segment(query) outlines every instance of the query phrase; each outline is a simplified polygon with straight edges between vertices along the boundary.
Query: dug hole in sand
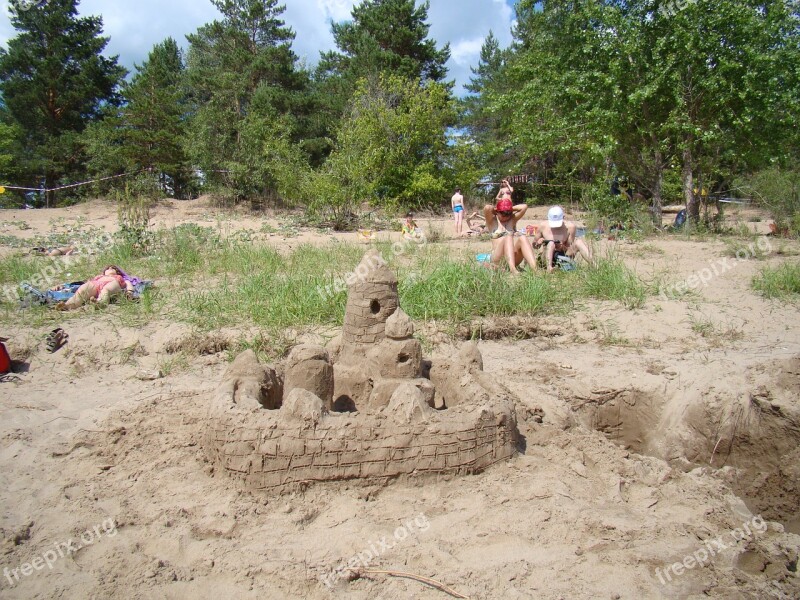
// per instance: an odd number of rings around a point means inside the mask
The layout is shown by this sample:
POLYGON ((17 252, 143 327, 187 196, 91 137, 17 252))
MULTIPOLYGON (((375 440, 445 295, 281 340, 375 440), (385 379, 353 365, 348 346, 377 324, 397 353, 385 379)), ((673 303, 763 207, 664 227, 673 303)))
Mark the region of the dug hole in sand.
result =
MULTIPOLYGON (((418 352, 402 314, 371 343, 394 349, 368 360, 349 360, 347 335, 325 347, 313 339, 274 367, 246 358, 228 364, 216 341, 186 372, 145 382, 133 376, 148 360, 191 333, 185 326, 155 322, 138 329, 118 325, 110 338, 105 314, 71 330, 68 346, 50 356, 20 333, 16 344, 30 344, 29 372, 2 388, 2 460, 3 598, 132 598, 444 598, 448 593, 421 581, 368 571, 399 571, 429 578, 469 598, 797 598, 800 594, 796 573, 798 545, 798 408, 800 362, 795 309, 748 298, 750 312, 770 312, 751 333, 747 348, 686 347, 687 327, 666 302, 657 318, 679 334, 635 347, 605 347, 570 337, 591 335, 576 318, 549 319, 525 340, 437 346, 428 359, 418 352), (279 468, 266 471, 271 457, 310 462, 311 470, 279 468), (335 464, 313 464, 325 444, 339 448, 335 464), (134 361, 121 361, 119 352, 136 345, 134 361), (456 453, 436 452, 452 441, 456 453)), ((645 310, 628 316, 631 330, 659 332, 655 317, 645 310)))

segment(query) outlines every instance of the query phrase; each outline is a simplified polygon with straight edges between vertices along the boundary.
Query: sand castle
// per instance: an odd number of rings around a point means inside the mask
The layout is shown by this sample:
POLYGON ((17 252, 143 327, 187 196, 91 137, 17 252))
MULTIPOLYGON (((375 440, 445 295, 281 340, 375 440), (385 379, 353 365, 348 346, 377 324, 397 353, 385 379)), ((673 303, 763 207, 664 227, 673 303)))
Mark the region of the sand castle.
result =
POLYGON ((283 363, 273 366, 260 364, 251 349, 235 358, 212 400, 204 440, 206 452, 217 471, 223 471, 250 489, 280 491, 302 487, 315 482, 355 479, 370 480, 476 473, 515 454, 519 436, 511 393, 486 375, 476 343, 467 344, 452 360, 424 361, 420 342, 413 337, 414 323, 399 306, 396 277, 374 250, 365 255, 356 273, 365 275, 350 284, 342 334, 325 347, 306 344, 295 346, 283 363))

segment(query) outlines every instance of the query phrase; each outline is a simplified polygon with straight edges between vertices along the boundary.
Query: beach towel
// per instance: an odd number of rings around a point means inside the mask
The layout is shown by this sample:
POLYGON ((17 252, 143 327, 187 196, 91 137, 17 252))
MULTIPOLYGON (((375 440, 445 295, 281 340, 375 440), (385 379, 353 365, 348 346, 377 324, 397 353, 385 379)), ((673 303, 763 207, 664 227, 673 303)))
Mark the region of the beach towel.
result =
MULTIPOLYGON (((80 281, 77 282, 65 283, 61 285, 55 290, 47 290, 43 291, 25 282, 19 286, 23 290, 23 294, 20 300, 20 308, 26 308, 36 304, 53 306, 58 303, 67 301, 75 294, 77 290, 84 282, 80 281)), ((136 300, 140 299, 146 289, 152 286, 154 282, 150 280, 143 280, 137 277, 122 276, 133 284, 133 291, 129 299, 136 300)))

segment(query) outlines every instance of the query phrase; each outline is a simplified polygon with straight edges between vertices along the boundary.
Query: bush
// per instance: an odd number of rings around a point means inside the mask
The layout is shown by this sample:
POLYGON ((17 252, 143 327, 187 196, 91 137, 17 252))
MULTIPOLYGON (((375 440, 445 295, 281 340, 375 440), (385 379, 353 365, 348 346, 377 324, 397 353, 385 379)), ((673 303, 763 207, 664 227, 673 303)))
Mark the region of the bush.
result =
POLYGON ((652 222, 645 210, 623 194, 613 195, 605 184, 588 184, 582 191, 582 201, 587 210, 591 213, 590 222, 605 229, 615 227, 626 230, 651 230, 652 222))
POLYGON ((776 166, 755 173, 746 180, 740 183, 742 189, 754 197, 756 201, 767 207, 779 230, 788 230, 791 235, 795 237, 800 236, 800 167, 784 168, 776 166))

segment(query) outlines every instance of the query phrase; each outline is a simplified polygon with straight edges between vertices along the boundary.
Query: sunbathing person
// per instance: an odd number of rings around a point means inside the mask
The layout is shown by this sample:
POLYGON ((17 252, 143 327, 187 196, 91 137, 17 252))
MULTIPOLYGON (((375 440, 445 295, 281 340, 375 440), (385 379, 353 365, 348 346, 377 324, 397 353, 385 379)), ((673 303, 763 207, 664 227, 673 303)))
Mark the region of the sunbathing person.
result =
POLYGON ((528 209, 527 204, 512 205, 509 192, 508 197, 501 198, 494 207, 488 203, 484 208, 484 214, 487 230, 491 233, 492 241, 491 265, 497 266, 505 259, 513 275, 519 273, 518 267, 524 259, 533 270, 537 268, 535 254, 531 245, 525 236, 517 233, 516 225, 528 209))
POLYGON ((51 248, 41 247, 36 247, 31 250, 32 253, 37 254, 49 256, 55 256, 70 255, 76 252, 77 250, 75 246, 66 246, 62 247, 55 247, 51 248))
POLYGON ((100 305, 107 305, 112 297, 120 295, 124 291, 132 294, 134 290, 133 284, 124 278, 123 273, 118 267, 111 265, 104 269, 102 273, 81 285, 70 299, 55 305, 56 310, 73 310, 89 302, 96 302, 100 305))
POLYGON ((549 209, 547 220, 540 223, 538 232, 534 238, 533 245, 538 248, 544 246, 543 256, 547 271, 553 271, 557 256, 563 255, 573 259, 578 252, 590 265, 592 261, 591 250, 583 239, 576 239, 577 226, 574 222, 565 220, 563 210, 560 206, 554 206, 549 209))
POLYGON ((472 236, 487 233, 487 229, 484 216, 480 215, 478 211, 475 211, 466 217, 466 222, 467 228, 462 232, 461 236, 472 236))

